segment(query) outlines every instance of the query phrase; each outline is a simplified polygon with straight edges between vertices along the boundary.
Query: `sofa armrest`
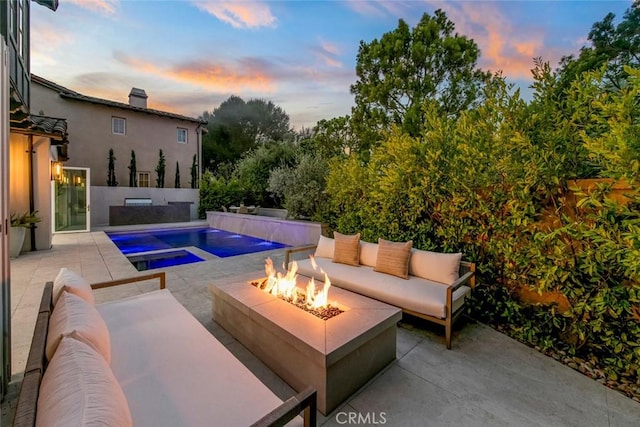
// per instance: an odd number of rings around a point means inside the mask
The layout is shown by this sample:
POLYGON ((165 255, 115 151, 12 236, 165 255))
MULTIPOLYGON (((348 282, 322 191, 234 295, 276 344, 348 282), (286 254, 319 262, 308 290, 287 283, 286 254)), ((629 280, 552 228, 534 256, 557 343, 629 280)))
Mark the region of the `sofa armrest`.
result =
POLYGON ((288 249, 285 252, 285 264, 286 268, 288 268, 290 260, 290 256, 291 254, 300 252, 309 251, 313 250, 317 248, 317 245, 306 245, 308 246, 304 246, 288 249))
POLYGON ((457 279, 450 287, 453 292, 465 284, 469 284, 471 288, 474 288, 474 284, 470 283, 472 279, 475 274, 475 272, 471 271, 469 271, 457 279))
POLYGON ((456 286, 458 282, 463 281, 461 282, 465 282, 468 280, 469 285, 473 290, 475 287, 475 278, 476 264, 472 262, 464 261, 460 261, 460 278, 452 285, 458 287, 460 286, 456 286), (471 276, 467 279, 470 272, 471 276))
POLYGON ((92 290, 99 289, 126 284, 139 282, 149 280, 155 279, 159 279, 159 289, 165 289, 166 280, 165 271, 156 273, 139 276, 117 280, 97 283, 91 285, 92 290))
POLYGON ((309 387, 296 395, 290 398, 282 404, 253 424, 252 427, 283 426, 300 414, 304 410, 304 427, 312 427, 316 426, 317 406, 317 393, 315 389, 309 387))

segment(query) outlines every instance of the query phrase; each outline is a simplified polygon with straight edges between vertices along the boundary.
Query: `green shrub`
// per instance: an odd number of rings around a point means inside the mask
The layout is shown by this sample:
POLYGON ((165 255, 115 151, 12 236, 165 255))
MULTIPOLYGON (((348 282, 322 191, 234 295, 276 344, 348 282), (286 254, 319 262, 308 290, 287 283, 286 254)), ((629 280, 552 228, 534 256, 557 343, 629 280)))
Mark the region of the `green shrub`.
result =
POLYGON ((273 170, 269 176, 268 191, 272 192, 276 198, 284 200, 283 205, 292 217, 299 218, 316 218, 320 216, 319 212, 326 204, 327 199, 325 191, 328 168, 327 164, 319 155, 309 154, 298 154, 295 166, 282 166, 273 170))
POLYGON ((221 211, 223 206, 226 207, 239 204, 244 198, 244 194, 238 180, 233 178, 229 179, 214 176, 211 172, 207 171, 203 175, 200 185, 199 193, 200 195, 200 202, 198 210, 199 216, 202 219, 206 217, 206 211, 221 211))

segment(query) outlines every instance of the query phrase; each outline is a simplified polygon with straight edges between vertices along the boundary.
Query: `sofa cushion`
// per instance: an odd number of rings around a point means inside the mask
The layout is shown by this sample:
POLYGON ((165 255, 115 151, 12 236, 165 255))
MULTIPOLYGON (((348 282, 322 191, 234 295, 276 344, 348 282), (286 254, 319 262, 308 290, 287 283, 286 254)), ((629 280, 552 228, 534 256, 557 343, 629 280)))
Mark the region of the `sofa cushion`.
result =
POLYGON ((409 265, 409 274, 419 277, 449 285, 455 282, 459 277, 459 271, 462 253, 440 253, 413 249, 409 265))
POLYGON ((402 242, 393 242, 382 239, 378 239, 378 245, 376 263, 374 271, 393 275, 404 279, 408 279, 409 261, 411 253, 412 241, 402 242))
MULTIPOLYGON (((401 308, 436 317, 441 319, 445 318, 445 308, 447 285, 414 276, 405 279, 376 272, 371 267, 361 266, 357 268, 342 264, 332 263, 330 259, 316 259, 318 266, 327 273, 333 285, 401 308)), ((312 268, 310 260, 297 261, 298 265, 298 273, 319 280, 324 280, 324 275, 319 271, 312 268)), ((462 286, 453 292, 453 308, 454 312, 463 306, 465 298, 470 292, 470 287, 462 286)))
POLYGON ((334 255, 334 249, 335 243, 334 239, 329 238, 321 235, 318 242, 314 256, 319 257, 332 259, 334 255))
MULTIPOLYGON (((171 295, 170 290, 164 289, 106 303, 96 306, 110 330, 112 354, 111 368, 122 388, 129 404, 134 426, 245 426, 250 425, 281 404, 281 400, 272 392, 171 295)), ((332 264, 331 259, 324 259, 327 263, 332 264)))
POLYGON ((47 360, 51 361, 61 340, 66 336, 70 336, 90 346, 96 351, 109 363, 111 358, 110 349, 110 340, 108 328, 96 308, 78 296, 65 291, 59 298, 50 318, 45 351, 47 360))
POLYGON ((360 252, 360 234, 350 235, 345 235, 338 232, 334 232, 334 247, 333 262, 338 263, 346 264, 354 266, 359 266, 360 252))
POLYGON ((378 244, 362 241, 360 241, 360 264, 366 266, 375 267, 377 258, 378 244))
POLYGON ((132 420, 127 401, 119 384, 109 366, 102 357, 89 346, 71 337, 64 337, 61 342, 43 377, 36 411, 36 426, 79 426, 94 425, 117 426, 132 426, 132 420))
POLYGON ((95 306, 93 292, 89 283, 81 276, 75 272, 67 268, 61 268, 57 276, 54 281, 53 288, 53 297, 52 295, 53 305, 55 305, 62 292, 65 291, 75 294, 82 298, 86 301, 95 306))

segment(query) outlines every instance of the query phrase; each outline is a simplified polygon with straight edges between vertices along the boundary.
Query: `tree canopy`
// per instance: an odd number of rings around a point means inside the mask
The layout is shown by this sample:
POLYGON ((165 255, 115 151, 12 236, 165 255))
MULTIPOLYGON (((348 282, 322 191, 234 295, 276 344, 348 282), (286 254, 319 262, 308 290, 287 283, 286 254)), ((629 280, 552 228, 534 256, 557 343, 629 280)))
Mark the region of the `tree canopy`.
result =
POLYGON ((634 68, 640 67, 640 0, 635 0, 631 6, 626 10, 622 20, 618 25, 614 24, 615 14, 609 12, 602 21, 594 23, 588 37, 589 45, 582 48, 578 57, 568 56, 562 59, 560 70, 565 87, 567 86, 583 72, 598 70, 604 66, 606 70, 603 81, 610 86, 619 90, 625 85, 629 74, 624 70, 625 65, 634 68))
POLYGON ((396 29, 368 43, 361 40, 357 57, 356 73, 359 80, 350 88, 356 103, 351 112, 356 134, 363 141, 379 140, 381 131, 395 124, 411 135, 418 135, 423 126, 423 109, 425 102, 432 102, 445 115, 455 115, 473 105, 478 99, 481 87, 490 75, 475 67, 481 51, 473 40, 454 32, 455 26, 442 10, 437 10, 433 16, 425 13, 415 27, 411 29, 402 18, 396 29))
POLYGON ((208 132, 203 138, 203 156, 205 169, 213 170, 221 163, 237 161, 244 153, 255 147, 260 143, 268 141, 282 141, 291 130, 287 113, 280 107, 269 101, 261 99, 252 99, 246 102, 240 97, 233 95, 223 102, 212 112, 204 112, 201 118, 207 121, 208 132))

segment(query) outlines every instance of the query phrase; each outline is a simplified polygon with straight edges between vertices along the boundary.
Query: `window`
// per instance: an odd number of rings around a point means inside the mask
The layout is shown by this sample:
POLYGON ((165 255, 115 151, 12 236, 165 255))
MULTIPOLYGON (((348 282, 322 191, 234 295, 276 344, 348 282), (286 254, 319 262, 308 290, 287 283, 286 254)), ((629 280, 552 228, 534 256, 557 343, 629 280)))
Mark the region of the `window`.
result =
POLYGON ((25 29, 27 16, 25 10, 27 6, 25 4, 27 0, 13 0, 9 2, 10 8, 10 15, 9 19, 10 33, 15 43, 18 55, 24 59, 26 56, 27 41, 25 38, 25 29))
POLYGON ((138 175, 138 183, 139 187, 150 187, 150 173, 148 172, 139 172, 138 175))
POLYGON ((188 133, 187 129, 183 128, 177 128, 177 142, 182 144, 186 144, 187 143, 187 139, 188 133))
POLYGON ((112 132, 113 134, 124 135, 126 134, 126 119, 118 117, 112 117, 112 132))

